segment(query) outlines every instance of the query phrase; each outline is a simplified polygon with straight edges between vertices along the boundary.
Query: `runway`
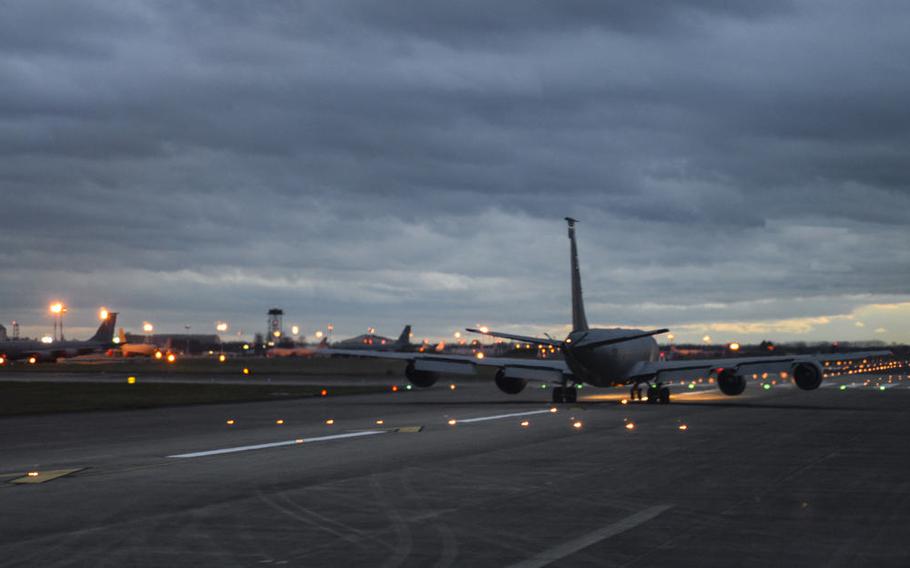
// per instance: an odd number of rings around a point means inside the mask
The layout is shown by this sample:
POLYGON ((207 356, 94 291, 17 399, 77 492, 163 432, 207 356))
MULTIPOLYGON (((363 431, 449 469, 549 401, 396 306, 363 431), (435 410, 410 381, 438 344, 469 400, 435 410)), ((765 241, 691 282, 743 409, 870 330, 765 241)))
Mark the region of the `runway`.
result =
POLYGON ((751 383, 744 396, 728 399, 708 385, 677 389, 673 405, 622 404, 626 391, 583 390, 578 404, 562 405, 553 413, 547 390, 529 389, 517 396, 502 395, 493 385, 442 383, 429 390, 287 401, 0 418, 0 564, 7 566, 284 566, 820 566, 907 566, 910 562, 909 420, 910 390, 907 381, 865 385, 862 377, 850 377, 810 393, 781 384, 765 390, 751 383), (78 470, 40 484, 12 484, 28 471, 78 470))

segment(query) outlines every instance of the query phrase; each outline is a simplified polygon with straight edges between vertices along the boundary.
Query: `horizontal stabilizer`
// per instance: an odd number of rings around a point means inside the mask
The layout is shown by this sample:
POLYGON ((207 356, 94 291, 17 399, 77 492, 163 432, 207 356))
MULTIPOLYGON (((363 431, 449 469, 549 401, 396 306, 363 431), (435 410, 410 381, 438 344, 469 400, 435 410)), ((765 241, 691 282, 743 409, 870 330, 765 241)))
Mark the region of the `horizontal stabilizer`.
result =
POLYGON ((506 339, 524 343, 531 343, 543 345, 548 345, 556 347, 560 347, 563 342, 547 338, 541 338, 526 336, 505 333, 492 331, 483 331, 478 329, 466 328, 466 331, 473 333, 506 339))

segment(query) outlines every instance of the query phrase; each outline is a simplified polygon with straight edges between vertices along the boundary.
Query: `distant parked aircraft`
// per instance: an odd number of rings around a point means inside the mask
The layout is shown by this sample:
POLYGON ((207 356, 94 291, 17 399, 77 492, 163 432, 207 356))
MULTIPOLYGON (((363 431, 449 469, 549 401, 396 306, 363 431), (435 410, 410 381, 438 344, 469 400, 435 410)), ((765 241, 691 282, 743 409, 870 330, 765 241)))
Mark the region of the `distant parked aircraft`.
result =
POLYGON ((52 362, 59 358, 65 358, 105 351, 113 346, 113 335, 118 313, 107 313, 94 336, 85 341, 69 340, 45 342, 36 340, 19 340, 7 341, 0 343, 0 357, 7 361, 26 360, 33 363, 42 362, 52 362))

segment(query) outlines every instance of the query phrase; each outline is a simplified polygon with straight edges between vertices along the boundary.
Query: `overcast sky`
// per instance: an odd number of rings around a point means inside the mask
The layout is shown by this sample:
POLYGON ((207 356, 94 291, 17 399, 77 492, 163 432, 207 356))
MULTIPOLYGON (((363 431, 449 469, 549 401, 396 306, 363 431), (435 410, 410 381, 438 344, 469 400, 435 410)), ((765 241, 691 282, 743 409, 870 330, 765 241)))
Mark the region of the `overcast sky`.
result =
POLYGON ((69 303, 72 335, 87 335, 100 305, 119 310, 124 327, 136 331, 146 319, 163 331, 213 332, 218 319, 249 335, 264 328, 267 308, 279 306, 309 334, 332 321, 338 336, 357 335, 370 326, 389 336, 412 322, 417 337, 450 337, 454 330, 478 323, 510 331, 565 333, 569 321, 568 248, 563 216, 576 216, 589 322, 609 326, 671 326, 680 341, 709 334, 717 341, 852 339, 910 340, 910 6, 907 2, 669 1, 426 1, 51 2, 2 0, 0 18, 0 322, 19 320, 29 335, 50 331, 47 304, 57 298, 69 303))

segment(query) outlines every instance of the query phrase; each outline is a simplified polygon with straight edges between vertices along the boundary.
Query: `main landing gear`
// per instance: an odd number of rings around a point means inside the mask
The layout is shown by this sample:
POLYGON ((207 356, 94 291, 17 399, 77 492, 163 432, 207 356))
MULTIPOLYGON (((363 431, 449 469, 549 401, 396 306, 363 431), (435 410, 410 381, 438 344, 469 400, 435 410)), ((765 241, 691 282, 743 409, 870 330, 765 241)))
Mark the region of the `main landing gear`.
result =
POLYGON ((554 403, 575 403, 577 399, 577 388, 573 386, 567 386, 557 386, 552 389, 552 397, 554 403))
MULTIPOLYGON (((671 396, 669 388, 658 383, 656 384, 649 384, 647 391, 647 404, 669 404, 671 396)), ((640 385, 636 384, 632 386, 631 395, 631 400, 641 400, 641 389, 640 385)))

